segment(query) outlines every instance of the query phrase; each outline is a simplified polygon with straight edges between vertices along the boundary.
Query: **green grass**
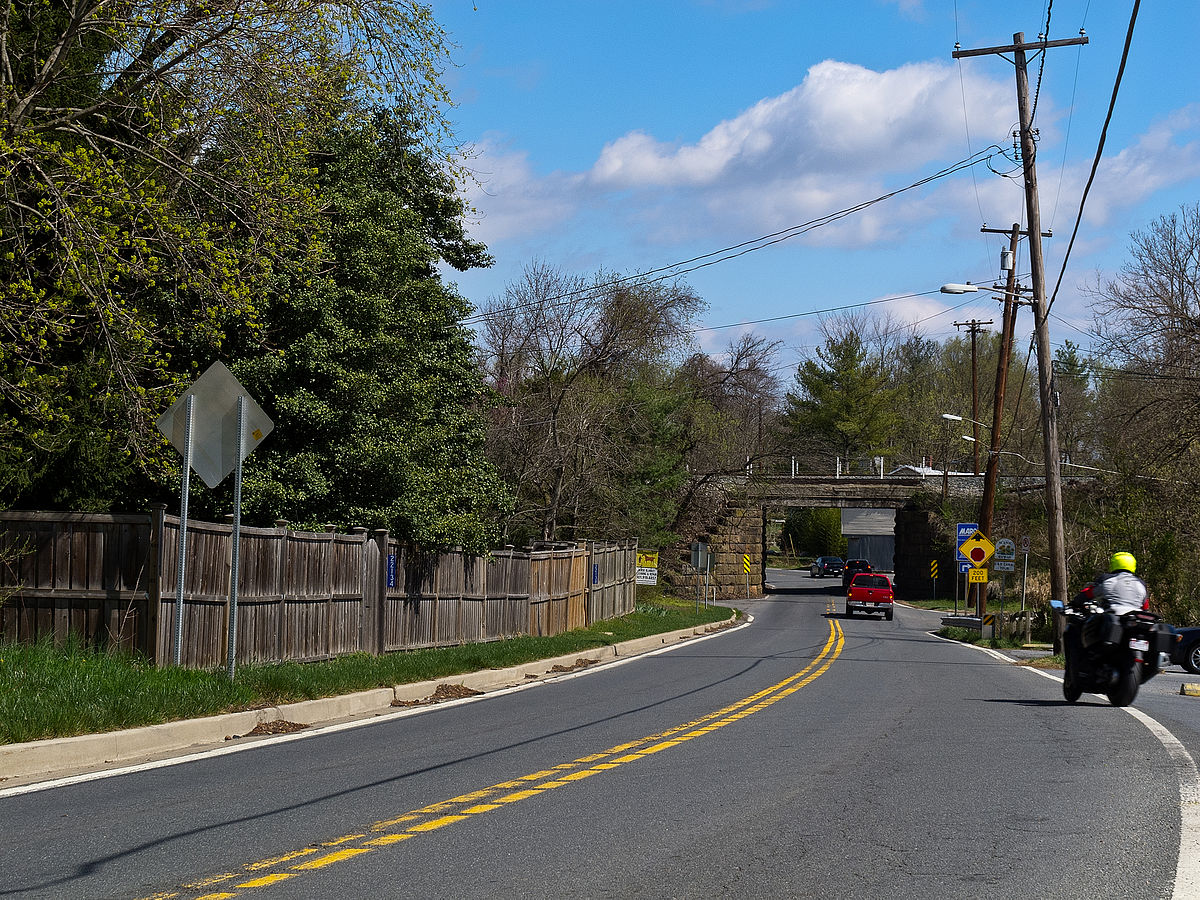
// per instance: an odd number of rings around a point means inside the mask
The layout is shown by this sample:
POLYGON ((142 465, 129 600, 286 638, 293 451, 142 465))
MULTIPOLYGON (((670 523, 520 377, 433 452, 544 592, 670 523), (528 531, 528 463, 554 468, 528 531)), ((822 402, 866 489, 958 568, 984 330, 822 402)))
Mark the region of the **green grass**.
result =
POLYGON ((766 563, 769 568, 800 570, 808 570, 814 560, 814 557, 808 556, 792 556, 783 552, 768 554, 766 563))
POLYGON ((488 643, 389 654, 379 657, 360 653, 320 663, 281 663, 241 666, 230 683, 224 669, 202 671, 153 666, 137 656, 85 647, 75 639, 57 647, 47 641, 31 645, 0 643, 0 744, 115 730, 446 677, 489 668, 502 668, 551 657, 587 651, 626 640, 728 619, 731 610, 721 607, 695 610, 693 602, 667 597, 661 590, 639 587, 637 606, 632 614, 552 637, 523 637, 488 643))
MULTIPOLYGON (((935 610, 953 613, 955 608, 953 600, 940 599, 930 599, 916 600, 904 599, 905 605, 928 610, 935 610)), ((961 615, 965 612, 960 601, 958 608, 961 615)))
POLYGON ((948 639, 970 644, 986 646, 995 649, 1016 649, 1024 646, 1024 641, 1007 638, 993 638, 986 640, 982 639, 981 632, 971 629, 950 626, 946 626, 936 631, 937 635, 948 639))

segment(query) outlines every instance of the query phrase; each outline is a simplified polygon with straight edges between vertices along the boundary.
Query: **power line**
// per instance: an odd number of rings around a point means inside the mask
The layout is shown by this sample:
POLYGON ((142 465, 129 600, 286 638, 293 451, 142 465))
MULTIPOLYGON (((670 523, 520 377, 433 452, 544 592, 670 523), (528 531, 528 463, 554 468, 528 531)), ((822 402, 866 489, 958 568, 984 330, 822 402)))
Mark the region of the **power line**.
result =
POLYGON ((982 163, 988 163, 996 154, 1003 155, 1003 149, 997 145, 991 145, 947 167, 906 186, 803 223, 684 260, 546 298, 492 308, 462 319, 462 325, 472 325, 503 313, 536 307, 547 308, 575 303, 592 298, 602 290, 632 281, 651 283, 678 277, 709 266, 728 261, 804 234, 847 217, 904 193, 982 163))
POLYGON ((1068 260, 1080 227, 1085 204, 1096 174, 1106 140, 1108 128, 1111 121, 1128 56, 1140 4, 1140 0, 1135 0, 1133 7, 1120 62, 1108 108, 1089 176, 1081 198, 1077 216, 1055 287, 1047 305, 1047 314, 1055 301, 1063 279, 1068 260))

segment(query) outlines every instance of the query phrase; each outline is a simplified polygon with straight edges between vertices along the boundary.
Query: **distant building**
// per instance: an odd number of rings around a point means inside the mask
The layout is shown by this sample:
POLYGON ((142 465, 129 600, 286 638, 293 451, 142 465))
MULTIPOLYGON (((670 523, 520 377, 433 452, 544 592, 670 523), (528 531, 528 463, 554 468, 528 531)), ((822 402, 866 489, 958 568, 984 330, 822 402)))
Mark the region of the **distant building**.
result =
POLYGON ((894 571, 895 529, 895 510, 888 508, 877 509, 845 508, 841 510, 841 531, 847 540, 847 559, 867 559, 875 570, 894 571))

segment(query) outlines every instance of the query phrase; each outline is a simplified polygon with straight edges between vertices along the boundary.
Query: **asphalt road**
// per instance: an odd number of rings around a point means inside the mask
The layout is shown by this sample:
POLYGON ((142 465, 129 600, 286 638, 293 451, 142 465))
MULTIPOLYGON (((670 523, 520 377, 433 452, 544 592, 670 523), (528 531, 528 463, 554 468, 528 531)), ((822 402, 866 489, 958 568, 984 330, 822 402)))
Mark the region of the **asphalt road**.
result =
MULTIPOLYGON (((1181 824, 1177 762, 1138 719, 1099 700, 1066 706, 1057 683, 969 648, 932 637, 937 615, 899 607, 893 621, 842 617, 840 581, 772 571, 778 593, 746 605, 754 624, 653 655, 478 700, 431 707, 363 727, 0 800, 0 896, 35 897, 573 897, 1070 898, 1171 896, 1181 824)), ((1166 675, 1145 687, 1137 705, 1172 729, 1194 754, 1200 700, 1169 695, 1166 675)))

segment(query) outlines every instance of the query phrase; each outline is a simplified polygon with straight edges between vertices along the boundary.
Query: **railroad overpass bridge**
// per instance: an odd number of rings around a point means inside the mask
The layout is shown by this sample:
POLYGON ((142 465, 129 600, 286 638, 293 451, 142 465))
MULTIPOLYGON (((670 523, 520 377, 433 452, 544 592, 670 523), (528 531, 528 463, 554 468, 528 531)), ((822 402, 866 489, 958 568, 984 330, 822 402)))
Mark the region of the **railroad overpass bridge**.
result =
MULTIPOLYGON (((904 508, 917 493, 942 491, 942 479, 915 475, 874 477, 753 475, 726 479, 722 484, 726 500, 717 525, 703 535, 695 535, 687 540, 705 542, 714 558, 710 578, 705 578, 687 563, 688 555, 686 547, 677 548, 671 568, 675 573, 672 579, 679 587, 700 592, 700 582, 709 587, 717 599, 732 600, 752 594, 760 596, 766 582, 768 511, 799 507, 896 511, 890 534, 894 536, 894 564, 898 593, 919 581, 923 589, 929 588, 929 561, 933 553, 935 527, 927 511, 904 508)), ((983 475, 949 474, 947 487, 950 493, 979 495, 982 490, 983 475)), ((955 570, 953 556, 944 561, 947 574, 955 570)))
MULTIPOLYGON (((770 508, 791 507, 874 508, 900 509, 915 494, 923 490, 940 489, 940 480, 936 486, 928 479, 915 476, 892 477, 802 476, 757 476, 752 478, 739 479, 746 500, 757 505, 770 508)), ((982 477, 971 475, 966 477, 981 484, 982 477)), ((956 482, 965 476, 954 476, 956 482)), ((955 484, 960 491, 963 486, 955 484)))
MULTIPOLYGON (((930 561, 939 562, 937 591, 953 591, 951 579, 957 570, 956 558, 939 517, 923 504, 908 505, 908 501, 921 492, 942 495, 943 478, 940 474, 873 477, 757 475, 727 478, 720 483, 726 498, 718 517, 720 521, 706 533, 685 537, 685 541, 706 542, 714 559, 711 582, 715 598, 734 601, 749 594, 760 595, 766 582, 768 511, 797 507, 881 510, 875 521, 887 515, 884 511, 895 510, 892 528, 895 549, 891 552, 898 596, 930 590, 930 561)), ((689 554, 686 543, 668 554, 675 557, 668 566, 673 573, 672 581, 683 588, 699 590, 698 583, 711 584, 688 565, 689 554)), ((950 495, 980 498, 983 487, 983 475, 950 472, 944 479, 950 495)), ((1043 490, 1041 477, 1001 476, 1000 483, 1003 491, 1043 490)), ((863 532, 868 538, 859 547, 872 547, 869 536, 881 532, 863 532)))

